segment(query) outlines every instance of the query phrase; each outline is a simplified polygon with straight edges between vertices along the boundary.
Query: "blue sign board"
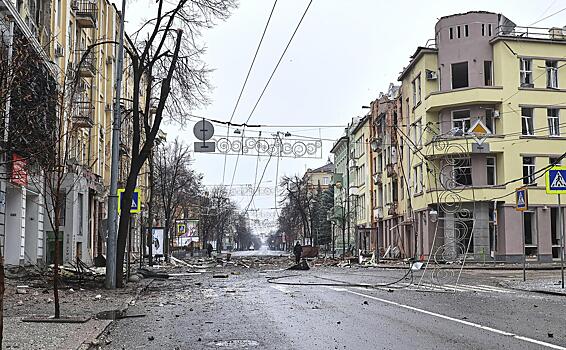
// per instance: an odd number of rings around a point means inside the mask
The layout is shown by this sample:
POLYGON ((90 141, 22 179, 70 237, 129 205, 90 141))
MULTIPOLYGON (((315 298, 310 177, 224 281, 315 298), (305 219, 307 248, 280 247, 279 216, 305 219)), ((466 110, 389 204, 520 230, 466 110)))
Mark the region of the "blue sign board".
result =
POLYGON ((514 208, 518 211, 524 211, 528 209, 528 199, 527 188, 522 187, 524 188, 520 188, 516 189, 516 208, 514 208))
POLYGON ((566 194, 566 167, 562 166, 556 166, 549 169, 546 174, 546 193, 551 194, 566 194))
MULTIPOLYGON (((137 213, 141 212, 141 190, 139 189, 135 189, 132 195, 132 202, 130 208, 130 213, 137 213)), ((122 189, 118 189, 118 213, 121 213, 122 201, 122 199, 121 194, 126 190, 122 189)))

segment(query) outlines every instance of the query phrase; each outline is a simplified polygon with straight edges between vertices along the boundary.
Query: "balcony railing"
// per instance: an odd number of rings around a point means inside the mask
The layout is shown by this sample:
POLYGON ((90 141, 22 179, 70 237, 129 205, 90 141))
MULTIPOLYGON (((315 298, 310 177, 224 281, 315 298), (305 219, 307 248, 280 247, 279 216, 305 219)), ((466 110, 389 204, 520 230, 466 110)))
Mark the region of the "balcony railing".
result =
POLYGON ((562 28, 556 27, 552 28, 530 27, 524 27, 509 25, 502 25, 497 27, 495 32, 497 36, 505 36, 525 38, 539 39, 556 40, 566 40, 566 30, 562 28))
POLYGON ((77 101, 74 103, 73 124, 74 126, 80 128, 91 128, 94 124, 94 108, 93 104, 89 101, 77 101))
POLYGON ((74 10, 77 24, 83 28, 95 28, 97 20, 97 13, 98 11, 96 2, 92 1, 84 0, 74 0, 72 3, 72 9, 74 10))
POLYGON ((75 60, 78 72, 80 76, 85 77, 94 77, 96 70, 95 65, 95 61, 94 52, 91 50, 87 52, 86 50, 77 50, 75 60))

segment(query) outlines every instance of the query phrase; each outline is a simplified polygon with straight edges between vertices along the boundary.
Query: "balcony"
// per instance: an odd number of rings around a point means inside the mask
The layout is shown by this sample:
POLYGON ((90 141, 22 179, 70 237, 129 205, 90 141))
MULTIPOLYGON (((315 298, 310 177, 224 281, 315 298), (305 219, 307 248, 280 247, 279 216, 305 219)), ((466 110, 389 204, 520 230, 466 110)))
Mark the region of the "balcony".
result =
POLYGON ((77 50, 75 58, 75 63, 77 67, 78 74, 82 77, 94 77, 95 73, 96 73, 95 62, 94 52, 92 50, 88 52, 84 50, 77 50))
POLYGON ((91 128, 94 124, 94 108, 93 104, 89 101, 77 101, 74 103, 73 122, 73 126, 80 128, 91 128))
POLYGON ((79 27, 86 28, 95 28, 97 21, 97 13, 98 11, 96 2, 92 2, 87 0, 73 0, 71 7, 75 14, 76 22, 79 27))
POLYGON ((374 185, 381 185, 382 183, 382 172, 380 171, 375 173, 372 176, 372 178, 374 185))
POLYGON ((464 106, 482 104, 500 104, 502 100, 502 87, 496 86, 484 86, 480 87, 472 87, 443 91, 433 92, 426 97, 425 102, 425 108, 426 112, 437 112, 443 109, 464 106))

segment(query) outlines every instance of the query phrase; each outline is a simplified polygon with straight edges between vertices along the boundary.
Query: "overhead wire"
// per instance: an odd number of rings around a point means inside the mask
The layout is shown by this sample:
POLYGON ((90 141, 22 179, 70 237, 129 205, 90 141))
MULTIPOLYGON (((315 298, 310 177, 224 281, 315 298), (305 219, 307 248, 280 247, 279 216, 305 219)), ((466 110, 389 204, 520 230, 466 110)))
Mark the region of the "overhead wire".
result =
MULTIPOLYGON (((246 75, 245 79, 243 83, 238 97, 232 112, 228 124, 227 135, 228 137, 230 131, 229 126, 233 119, 238 106, 244 91, 250 75, 262 44, 267 30, 273 14, 278 0, 275 0, 265 25, 259 42, 254 54, 253 58, 246 75)), ((222 184, 224 181, 226 166, 227 159, 226 156, 224 160, 223 171, 223 177, 222 184)))

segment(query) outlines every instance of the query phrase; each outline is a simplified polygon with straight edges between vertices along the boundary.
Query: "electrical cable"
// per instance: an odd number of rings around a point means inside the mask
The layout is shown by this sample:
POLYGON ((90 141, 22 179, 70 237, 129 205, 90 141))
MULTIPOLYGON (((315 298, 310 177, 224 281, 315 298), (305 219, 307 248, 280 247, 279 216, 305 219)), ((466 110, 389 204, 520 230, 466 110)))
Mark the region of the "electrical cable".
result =
POLYGON ((299 21, 287 44, 278 61, 270 76, 261 93, 253 108, 244 124, 248 123, 260 102, 269 85, 279 66, 282 61, 296 34, 311 5, 313 0, 310 0, 299 21))
MULTIPOLYGON (((233 119, 238 106, 247 83, 255 62, 260 49, 267 30, 274 11, 276 5, 278 0, 275 0, 267 21, 265 25, 259 42, 250 65, 238 97, 235 105, 231 114, 230 120, 228 121, 227 138, 229 134, 229 126, 233 119)), ((222 183, 224 184, 226 166, 227 158, 227 154, 224 159, 222 183)))
POLYGON ((529 25, 529 27, 539 23, 562 12, 566 10, 566 8, 563 8, 551 14, 536 21, 529 25))

